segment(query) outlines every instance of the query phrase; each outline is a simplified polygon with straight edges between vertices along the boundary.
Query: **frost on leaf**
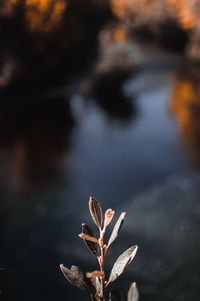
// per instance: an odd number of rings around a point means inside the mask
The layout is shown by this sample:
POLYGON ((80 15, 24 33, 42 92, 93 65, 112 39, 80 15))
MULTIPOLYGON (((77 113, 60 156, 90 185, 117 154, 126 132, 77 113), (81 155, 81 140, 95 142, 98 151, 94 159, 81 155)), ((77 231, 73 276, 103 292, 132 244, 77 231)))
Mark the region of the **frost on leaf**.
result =
POLYGON ((135 282, 133 283, 132 283, 130 287, 128 292, 127 301, 139 301, 139 295, 137 287, 135 282))
POLYGON ((108 282, 109 283, 114 281, 121 275, 128 264, 132 261, 136 254, 138 247, 136 246, 132 246, 119 256, 115 263, 114 264, 112 269, 110 275, 108 282))
POLYGON ((95 288, 91 285, 90 285, 85 281, 84 276, 82 272, 79 268, 75 266, 71 266, 71 268, 70 269, 66 268, 62 263, 60 266, 60 268, 63 273, 65 277, 70 283, 79 288, 83 290, 90 291, 88 292, 93 293, 95 292, 95 288))
POLYGON ((126 212, 122 212, 115 225, 111 234, 110 238, 108 242, 108 247, 112 244, 117 237, 120 230, 123 224, 124 220, 124 219, 126 212))
POLYGON ((96 289, 97 294, 100 294, 101 290, 101 283, 99 278, 97 277, 96 277, 91 280, 93 284, 96 289))

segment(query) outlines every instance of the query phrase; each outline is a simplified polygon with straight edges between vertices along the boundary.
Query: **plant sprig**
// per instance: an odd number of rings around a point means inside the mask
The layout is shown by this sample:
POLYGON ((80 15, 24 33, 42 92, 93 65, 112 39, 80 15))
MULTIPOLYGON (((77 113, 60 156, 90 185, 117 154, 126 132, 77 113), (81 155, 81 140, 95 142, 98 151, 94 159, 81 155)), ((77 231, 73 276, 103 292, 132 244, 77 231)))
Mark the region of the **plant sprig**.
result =
MULTIPOLYGON (((79 237, 83 239, 87 247, 96 258, 100 269, 90 272, 83 273, 77 266, 71 266, 70 270, 61 263, 60 268, 67 280, 78 288, 88 291, 90 294, 92 301, 105 301, 105 289, 120 276, 135 257, 138 248, 137 244, 130 247, 119 256, 115 262, 112 268, 108 279, 106 279, 105 270, 105 257, 111 245, 115 240, 124 222, 126 212, 122 212, 117 221, 114 227, 107 243, 105 243, 104 238, 107 227, 111 222, 115 214, 115 211, 111 209, 106 210, 103 218, 103 212, 100 203, 95 198, 91 197, 89 199, 89 211, 93 221, 99 231, 99 238, 95 237, 93 230, 85 223, 82 224, 82 231, 79 237)), ((139 301, 139 296, 138 291, 135 283, 132 283, 128 292, 127 301, 139 301)), ((121 297, 117 296, 110 292, 109 297, 109 301, 122 301, 121 297)))

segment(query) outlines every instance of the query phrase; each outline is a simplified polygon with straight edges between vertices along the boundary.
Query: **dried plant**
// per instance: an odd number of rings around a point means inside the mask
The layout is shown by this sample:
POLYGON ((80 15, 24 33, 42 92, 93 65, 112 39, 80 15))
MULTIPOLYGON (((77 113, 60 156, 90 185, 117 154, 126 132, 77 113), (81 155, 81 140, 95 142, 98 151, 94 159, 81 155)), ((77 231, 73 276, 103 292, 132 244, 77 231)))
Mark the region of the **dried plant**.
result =
MULTIPOLYGON (((97 259, 99 267, 99 269, 91 272, 83 273, 78 266, 73 266, 69 269, 62 264, 61 263, 60 268, 66 278, 70 283, 79 288, 89 292, 91 297, 92 301, 105 301, 105 291, 109 284, 113 282, 123 273, 125 269, 135 256, 138 248, 135 244, 122 253, 115 262, 112 268, 108 279, 106 279, 105 270, 105 258, 111 245, 116 239, 124 221, 126 212, 121 213, 113 229, 107 244, 104 243, 104 238, 107 227, 110 223, 115 215, 115 211, 111 209, 106 210, 103 219, 103 212, 100 203, 94 198, 90 196, 89 203, 89 210, 94 223, 97 227, 99 231, 99 238, 95 237, 93 230, 85 223, 82 224, 82 233, 78 236, 83 239, 88 248, 97 259)), ((139 299, 138 291, 135 283, 132 283, 128 292, 127 301, 138 301, 139 299)), ((109 293, 109 301, 122 301, 123 299, 122 295, 113 291, 114 292, 109 293)))

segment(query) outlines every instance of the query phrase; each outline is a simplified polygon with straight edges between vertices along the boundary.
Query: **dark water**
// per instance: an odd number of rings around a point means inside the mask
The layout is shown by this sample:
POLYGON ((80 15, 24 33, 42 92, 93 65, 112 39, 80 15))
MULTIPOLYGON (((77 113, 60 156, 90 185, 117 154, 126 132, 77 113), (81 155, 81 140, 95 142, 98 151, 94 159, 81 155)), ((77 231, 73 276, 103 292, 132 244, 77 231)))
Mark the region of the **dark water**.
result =
MULTIPOLYGON (((95 269, 95 259, 89 254, 79 237, 81 223, 90 220, 87 205, 89 195, 95 196, 101 203, 104 209, 111 207, 118 213, 126 211, 127 215, 124 227, 108 258, 108 269, 121 251, 133 244, 139 244, 139 250, 134 262, 129 268, 127 274, 118 281, 118 286, 125 294, 129 285, 133 280, 137 282, 142 300, 189 300, 195 301, 200 299, 199 283, 200 245, 199 227, 200 223, 199 182, 199 140, 200 136, 198 92, 199 72, 193 68, 183 68, 183 59, 154 50, 143 57, 141 67, 136 74, 130 74, 123 86, 123 94, 128 98, 131 114, 127 115, 123 105, 116 112, 110 111, 107 104, 86 99, 80 88, 68 94, 67 88, 58 89, 58 97, 49 97, 46 101, 30 102, 22 102, 17 105, 2 106, 0 120, 0 189, 1 193, 0 212, 1 229, 0 238, 0 287, 2 300, 70 300, 88 300, 87 296, 66 283, 58 264, 63 263, 67 266, 74 264, 89 270, 95 269)), ((119 101, 115 98, 110 100, 113 105, 119 101)))

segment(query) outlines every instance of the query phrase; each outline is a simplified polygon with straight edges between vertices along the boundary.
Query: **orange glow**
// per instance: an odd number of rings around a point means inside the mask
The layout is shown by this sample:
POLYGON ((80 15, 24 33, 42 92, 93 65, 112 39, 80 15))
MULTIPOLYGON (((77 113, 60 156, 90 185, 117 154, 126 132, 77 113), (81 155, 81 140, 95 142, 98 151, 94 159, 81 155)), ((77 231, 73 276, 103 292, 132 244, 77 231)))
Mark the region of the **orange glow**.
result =
POLYGON ((119 23, 114 25, 110 26, 109 26, 103 30, 102 31, 99 36, 100 45, 107 47, 110 44, 116 43, 118 44, 127 42, 128 38, 126 29, 123 24, 119 23))
POLYGON ((113 31, 113 41, 117 43, 121 43, 126 41, 127 39, 127 37, 125 29, 121 24, 117 24, 119 25, 115 27, 113 31))
POLYGON ((25 1, 26 7, 26 17, 27 23, 31 31, 37 31, 48 32, 55 28, 59 23, 62 19, 63 13, 67 6, 67 1, 63 0, 27 0, 25 1))
POLYGON ((199 16, 196 15, 196 11, 194 9, 195 4, 200 1, 196 0, 189 0, 191 1, 185 0, 168 0, 171 7, 175 11, 178 21, 183 29, 190 29, 197 25, 199 16))
POLYGON ((132 10, 133 6, 135 1, 133 0, 125 0, 127 1, 121 0, 110 0, 111 2, 111 7, 113 11, 113 13, 119 17, 122 17, 127 14, 126 13, 129 9, 129 11, 132 10))
POLYGON ((154 22, 154 18, 159 19, 168 17, 175 18, 182 28, 187 30, 193 28, 198 25, 200 14, 200 0, 110 0, 112 10, 115 15, 121 18, 125 18, 127 15, 142 18, 145 20, 146 17, 150 17, 154 22))
POLYGON ((174 83, 174 90, 170 104, 170 108, 172 112, 175 116, 178 122, 182 139, 189 148, 194 160, 199 162, 200 146, 200 99, 199 82, 199 78, 194 75, 184 76, 179 75, 176 79, 174 83))
POLYGON ((169 0, 110 0, 111 7, 114 14, 125 21, 129 18, 131 18, 131 22, 138 24, 148 24, 149 20, 151 22, 161 22, 167 18, 168 18, 170 14, 170 10, 169 6, 167 2, 169 0))
POLYGON ((181 128, 185 131, 189 126, 190 121, 191 117, 190 110, 191 106, 197 103, 197 96, 194 88, 191 83, 186 79, 177 79, 175 80, 174 91, 173 96, 171 102, 171 106, 170 106, 173 113, 175 113, 178 118, 179 123, 181 128))

